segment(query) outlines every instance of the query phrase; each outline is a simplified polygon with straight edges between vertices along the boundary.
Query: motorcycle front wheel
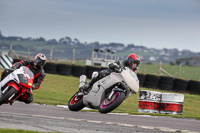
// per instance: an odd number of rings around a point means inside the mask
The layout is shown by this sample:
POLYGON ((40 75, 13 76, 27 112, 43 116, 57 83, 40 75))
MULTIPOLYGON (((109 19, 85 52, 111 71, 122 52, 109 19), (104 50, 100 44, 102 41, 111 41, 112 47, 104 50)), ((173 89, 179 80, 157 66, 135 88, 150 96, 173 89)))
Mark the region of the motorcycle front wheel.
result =
POLYGON ((3 94, 2 95, 0 99, 0 105, 1 105, 7 101, 11 96, 17 93, 17 90, 15 88, 11 87, 3 94))
POLYGON ((99 112, 102 113, 107 113, 112 111, 120 105, 123 101, 125 97, 125 94, 122 92, 114 92, 113 96, 109 99, 107 99, 107 97, 103 100, 99 107, 99 112))
POLYGON ((83 103, 83 96, 80 96, 76 95, 80 92, 76 92, 71 98, 68 103, 68 106, 69 110, 74 111, 78 111, 84 108, 85 106, 83 103))

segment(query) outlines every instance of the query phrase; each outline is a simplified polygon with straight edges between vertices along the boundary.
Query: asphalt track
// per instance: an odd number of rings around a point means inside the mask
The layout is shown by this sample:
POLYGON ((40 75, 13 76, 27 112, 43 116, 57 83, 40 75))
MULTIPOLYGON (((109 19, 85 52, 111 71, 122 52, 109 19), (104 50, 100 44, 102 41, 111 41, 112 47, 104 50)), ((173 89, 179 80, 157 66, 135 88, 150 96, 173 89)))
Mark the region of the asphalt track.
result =
POLYGON ((185 132, 200 132, 200 121, 192 119, 184 119, 176 118, 148 116, 149 115, 142 116, 122 114, 115 114, 111 113, 107 114, 102 114, 98 112, 84 112, 86 111, 72 112, 67 109, 68 108, 63 108, 55 106, 45 105, 31 104, 27 105, 22 103, 16 102, 12 106, 8 105, 4 105, 0 106, 0 128, 22 129, 39 131, 48 132, 67 132, 74 133, 78 132, 85 133, 111 133, 109 132, 118 133, 135 133, 133 132, 142 133, 146 133, 185 132))

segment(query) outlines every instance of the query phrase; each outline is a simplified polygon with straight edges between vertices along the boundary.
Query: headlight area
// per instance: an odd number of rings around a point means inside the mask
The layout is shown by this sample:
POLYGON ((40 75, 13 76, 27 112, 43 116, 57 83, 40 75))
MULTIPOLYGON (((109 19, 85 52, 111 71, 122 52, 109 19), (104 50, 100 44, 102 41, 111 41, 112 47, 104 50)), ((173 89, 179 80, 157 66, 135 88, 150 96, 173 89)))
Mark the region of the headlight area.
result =
POLYGON ((22 74, 18 74, 18 76, 20 83, 27 84, 28 84, 28 78, 26 77, 22 74))
POLYGON ((19 84, 27 88, 31 88, 32 84, 33 83, 28 81, 30 80, 22 74, 18 74, 18 76, 20 83, 19 84))

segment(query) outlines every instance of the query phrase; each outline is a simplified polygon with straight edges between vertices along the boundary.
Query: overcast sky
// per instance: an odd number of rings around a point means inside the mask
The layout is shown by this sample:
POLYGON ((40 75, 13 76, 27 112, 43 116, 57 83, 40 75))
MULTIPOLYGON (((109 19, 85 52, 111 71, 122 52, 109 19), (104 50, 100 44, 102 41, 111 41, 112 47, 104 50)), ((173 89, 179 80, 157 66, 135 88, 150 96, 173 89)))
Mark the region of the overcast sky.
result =
POLYGON ((76 38, 81 42, 93 42, 97 41, 103 43, 117 42, 117 43, 141 45, 151 48, 178 48, 179 50, 188 49, 195 52, 200 52, 200 0, 0 0, 0 30, 4 36, 12 36, 31 37, 35 38, 42 37, 46 39, 59 39, 68 36, 73 39, 76 38))

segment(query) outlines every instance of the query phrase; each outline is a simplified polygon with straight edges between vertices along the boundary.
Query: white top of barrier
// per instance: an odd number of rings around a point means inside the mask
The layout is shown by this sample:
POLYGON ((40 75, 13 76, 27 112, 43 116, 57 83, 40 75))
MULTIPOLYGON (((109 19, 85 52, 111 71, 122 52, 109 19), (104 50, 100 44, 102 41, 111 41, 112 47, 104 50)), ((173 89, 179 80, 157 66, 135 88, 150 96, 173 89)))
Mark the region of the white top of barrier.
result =
POLYGON ((167 102, 174 103, 172 102, 177 103, 179 102, 182 103, 184 102, 184 95, 183 94, 171 93, 162 93, 161 96, 162 94, 161 103, 163 102, 167 102))

